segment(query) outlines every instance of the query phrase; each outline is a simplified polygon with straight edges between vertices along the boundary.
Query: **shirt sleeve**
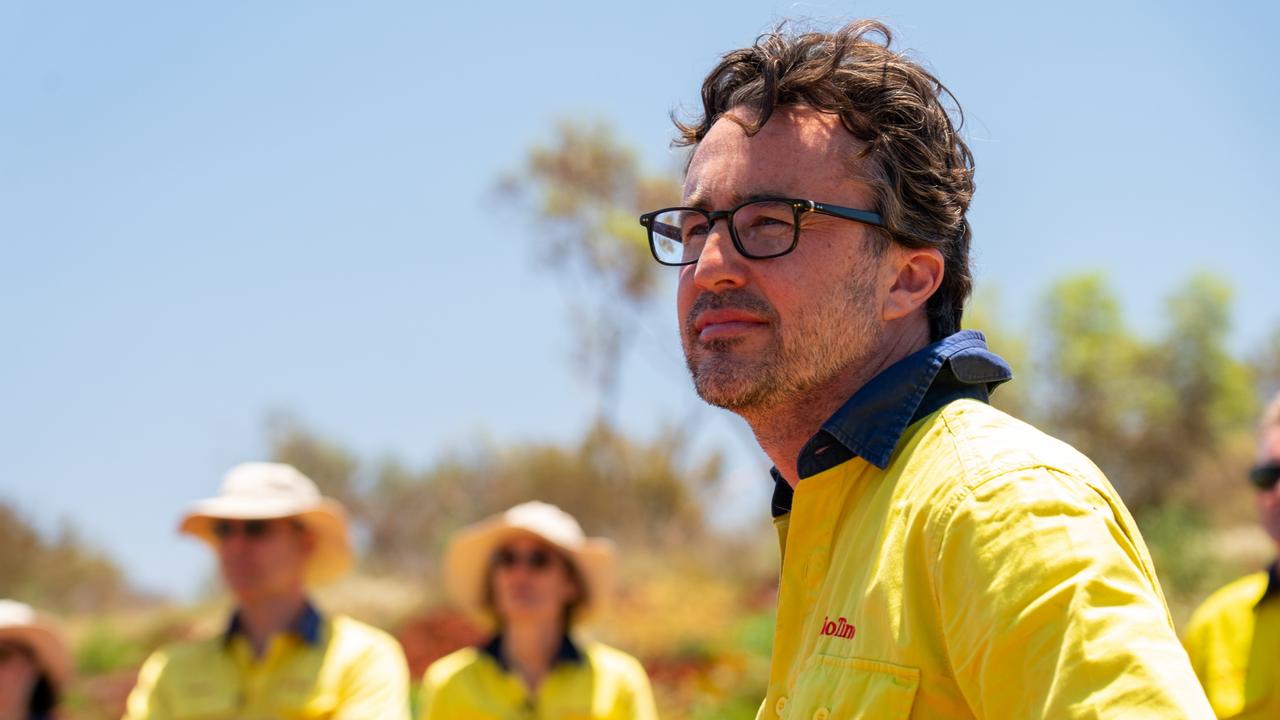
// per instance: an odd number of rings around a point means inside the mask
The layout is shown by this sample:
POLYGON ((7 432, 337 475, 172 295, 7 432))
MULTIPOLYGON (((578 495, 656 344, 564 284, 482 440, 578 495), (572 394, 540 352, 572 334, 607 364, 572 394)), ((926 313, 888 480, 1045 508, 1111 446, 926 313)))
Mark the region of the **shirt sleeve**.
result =
POLYGON ((450 716, 447 705, 441 695, 441 678, 431 671, 436 667, 434 665, 425 672, 418 698, 418 708, 415 720, 447 720, 450 716))
POLYGON ((336 713, 332 716, 332 720, 409 720, 409 682, 407 665, 402 651, 393 640, 387 639, 372 646, 363 654, 362 659, 350 668, 341 703, 336 713))
POLYGON ((168 661, 167 653, 162 649, 153 653, 142 665, 135 685, 128 696, 125 713, 123 720, 169 720, 172 716, 159 690, 160 681, 168 661))
POLYGON ((627 681, 631 696, 630 700, 631 714, 626 720, 657 720, 657 712, 650 682, 643 665, 637 660, 632 663, 631 676, 627 681))
POLYGON ((1129 516, 1114 495, 1078 477, 1042 467, 1002 474, 956 493, 942 509, 933 581, 952 669, 968 704, 979 718, 1210 718, 1214 717, 1173 628, 1148 553, 1129 516))

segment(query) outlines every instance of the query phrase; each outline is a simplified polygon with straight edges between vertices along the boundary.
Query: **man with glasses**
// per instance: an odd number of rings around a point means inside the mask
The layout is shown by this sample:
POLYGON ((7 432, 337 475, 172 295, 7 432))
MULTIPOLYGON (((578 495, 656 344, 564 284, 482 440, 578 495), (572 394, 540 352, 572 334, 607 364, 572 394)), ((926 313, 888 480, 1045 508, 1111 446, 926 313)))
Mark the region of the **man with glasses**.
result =
MULTIPOLYGON (((1267 569, 1234 581, 1211 595, 1193 615, 1185 635, 1185 643, 1195 670, 1219 718, 1280 718, 1280 572, 1275 561, 1267 569)), ((1262 526, 1280 551, 1280 397, 1278 393, 1265 411, 1259 429, 1257 463, 1250 472, 1249 479, 1255 490, 1256 507, 1262 526)))
POLYGON ((692 147, 681 206, 642 215, 656 260, 679 268, 677 301, 683 349, 697 391, 704 400, 742 416, 775 466, 772 509, 783 553, 770 679, 760 718, 1025 718, 1208 717, 1210 710, 1175 634, 1152 564, 1135 524, 1106 478, 1080 453, 987 405, 989 393, 1012 374, 977 332, 959 330, 970 283, 968 209, 973 190, 973 158, 948 110, 955 100, 934 76, 890 47, 890 32, 879 23, 862 21, 830 33, 765 33, 753 46, 729 52, 704 81, 702 116, 678 125, 681 143, 692 147))
POLYGON ((181 522, 180 531, 203 540, 215 550, 223 578, 237 605, 226 631, 214 638, 164 647, 145 662, 128 702, 125 720, 327 718, 331 720, 408 719, 408 670, 401 646, 388 634, 345 616, 322 614, 308 598, 311 586, 339 578, 350 568, 352 557, 345 511, 340 503, 321 496, 313 482, 291 466, 277 463, 247 463, 234 467, 225 477, 219 496, 196 503, 181 522))

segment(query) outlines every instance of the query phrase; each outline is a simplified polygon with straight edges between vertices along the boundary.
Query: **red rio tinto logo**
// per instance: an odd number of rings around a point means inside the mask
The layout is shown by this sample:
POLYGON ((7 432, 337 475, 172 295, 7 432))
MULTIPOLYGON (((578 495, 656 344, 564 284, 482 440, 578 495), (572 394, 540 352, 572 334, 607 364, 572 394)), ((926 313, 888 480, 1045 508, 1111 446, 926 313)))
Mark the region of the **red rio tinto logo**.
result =
POLYGON ((825 617, 819 635, 836 637, 844 639, 851 639, 854 637, 856 630, 855 626, 849 623, 845 617, 840 617, 833 621, 828 617, 825 617))

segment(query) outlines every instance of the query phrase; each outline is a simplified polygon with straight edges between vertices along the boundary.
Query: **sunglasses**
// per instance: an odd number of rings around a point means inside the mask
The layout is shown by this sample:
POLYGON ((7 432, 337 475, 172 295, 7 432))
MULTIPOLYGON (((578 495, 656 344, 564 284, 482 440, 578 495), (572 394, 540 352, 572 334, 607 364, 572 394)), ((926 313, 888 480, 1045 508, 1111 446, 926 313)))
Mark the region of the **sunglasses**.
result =
POLYGON ((268 535, 271 531, 272 523, 267 520, 251 520, 241 521, 217 520, 213 523, 212 530, 214 536, 220 540, 226 540, 237 534, 241 534, 248 539, 259 539, 268 535))
POLYGON ((1270 464, 1258 465, 1251 469, 1249 473, 1249 479, 1252 485, 1260 490, 1269 490, 1275 487, 1280 480, 1280 463, 1268 463, 1270 464))
POLYGON ((10 642, 0 643, 0 665, 5 664, 15 659, 20 658, 30 660, 34 660, 32 651, 24 645, 10 642))
POLYGON ((494 553, 493 560, 495 566, 504 569, 512 569, 519 565, 524 565, 533 570, 541 571, 549 568, 554 560, 551 553, 542 549, 537 549, 522 554, 508 548, 502 548, 494 553))

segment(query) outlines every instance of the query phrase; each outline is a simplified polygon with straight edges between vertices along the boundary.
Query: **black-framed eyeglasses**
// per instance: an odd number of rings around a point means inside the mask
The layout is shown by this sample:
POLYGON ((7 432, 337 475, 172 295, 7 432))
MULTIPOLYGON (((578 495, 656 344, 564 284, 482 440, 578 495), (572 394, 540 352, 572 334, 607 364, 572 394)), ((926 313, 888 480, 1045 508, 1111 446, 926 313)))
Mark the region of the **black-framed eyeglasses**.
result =
POLYGON ((1249 478, 1252 485, 1259 490, 1269 490, 1275 487, 1280 481, 1280 463, 1269 463, 1256 466, 1251 469, 1249 473, 1249 478))
POLYGON ((810 200, 782 198, 762 198, 746 202, 726 211, 711 211, 690 207, 665 208, 641 215, 638 222, 647 229, 651 253, 659 263, 670 266, 692 265, 698 261, 714 223, 723 218, 728 220, 730 237, 736 250, 744 257, 758 260, 782 256, 794 250, 800 237, 800 218, 805 213, 819 213, 878 227, 885 227, 882 216, 876 212, 821 203, 810 200))
POLYGON ((496 567, 504 569, 512 569, 519 565, 526 565, 531 569, 537 571, 548 569, 554 560, 549 551, 542 549, 534 549, 527 553, 520 553, 509 548, 501 548, 494 553, 493 562, 496 567))

